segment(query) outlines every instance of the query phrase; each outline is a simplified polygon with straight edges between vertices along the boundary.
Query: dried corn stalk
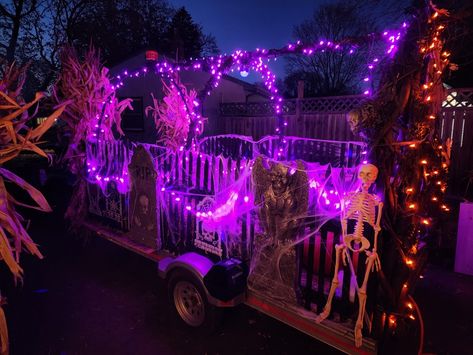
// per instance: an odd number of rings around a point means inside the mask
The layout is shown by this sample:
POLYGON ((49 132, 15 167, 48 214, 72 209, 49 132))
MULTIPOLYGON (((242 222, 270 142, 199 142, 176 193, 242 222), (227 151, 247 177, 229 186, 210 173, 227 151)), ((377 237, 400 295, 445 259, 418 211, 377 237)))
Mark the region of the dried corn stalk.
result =
POLYGON ((169 86, 162 80, 165 96, 162 103, 159 103, 152 93, 153 105, 145 108, 145 115, 151 114, 155 122, 157 133, 157 143, 170 149, 176 151, 185 146, 189 137, 190 130, 195 126, 195 132, 191 132, 196 136, 202 133, 203 127, 201 118, 194 111, 194 107, 198 105, 196 100, 197 94, 193 89, 189 91, 182 85, 175 82, 169 86))
MULTIPOLYGON (((15 206, 17 205, 47 212, 52 210, 43 195, 39 191, 24 180, 10 171, 2 167, 4 163, 16 157, 24 150, 32 151, 48 159, 47 154, 38 145, 41 137, 54 123, 64 110, 66 106, 64 105, 55 110, 42 124, 35 128, 31 128, 26 125, 35 117, 30 112, 38 106, 38 102, 43 98, 43 93, 37 93, 34 99, 26 104, 21 97, 21 92, 25 79, 26 67, 21 68, 14 65, 8 65, 0 63, 1 72, 0 81, 0 260, 4 261, 16 280, 21 279, 23 271, 20 265, 20 253, 25 250, 41 259, 43 257, 23 226, 23 220, 20 214, 16 212, 15 206), (27 192, 34 204, 27 204, 16 200, 7 190, 5 182, 13 183, 27 192)), ((3 301, 0 296, 0 354, 6 353, 8 348, 6 323, 1 305, 3 301)))
POLYGON ((73 48, 67 46, 63 51, 61 58, 62 68, 59 79, 54 90, 54 98, 58 104, 68 103, 61 118, 67 125, 71 133, 71 141, 65 156, 66 161, 68 161, 71 172, 78 173, 83 170, 84 165, 85 151, 84 147, 87 142, 99 140, 110 141, 115 139, 114 132, 123 135, 121 127, 121 113, 127 108, 131 108, 131 98, 120 101, 116 98, 114 89, 108 77, 108 69, 101 64, 99 52, 91 47, 82 60, 73 48))
POLYGON ((4 355, 8 354, 8 332, 5 315, 3 311, 2 307, 6 302, 4 298, 3 299, 0 293, 0 355, 4 355))
POLYGON ((116 98, 114 88, 108 77, 108 69, 101 64, 99 52, 91 47, 82 59, 72 47, 66 47, 63 51, 61 59, 62 67, 59 79, 54 90, 54 98, 59 105, 67 104, 61 119, 66 123, 71 135, 71 140, 64 158, 68 165, 71 172, 77 175, 78 179, 65 216, 71 223, 72 230, 79 231, 86 214, 86 179, 84 175, 85 159, 85 148, 88 143, 102 141, 114 141, 116 134, 123 135, 121 127, 121 114, 127 108, 131 109, 131 98, 120 101, 116 98))

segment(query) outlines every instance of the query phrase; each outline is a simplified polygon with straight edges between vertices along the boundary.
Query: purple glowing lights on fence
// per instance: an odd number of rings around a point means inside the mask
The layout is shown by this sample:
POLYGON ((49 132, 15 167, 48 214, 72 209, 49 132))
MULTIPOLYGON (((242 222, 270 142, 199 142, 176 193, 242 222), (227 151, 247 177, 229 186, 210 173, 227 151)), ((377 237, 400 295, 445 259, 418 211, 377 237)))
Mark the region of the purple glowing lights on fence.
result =
POLYGON ((89 182, 98 184, 103 191, 106 191, 109 183, 113 182, 119 192, 123 194, 127 192, 129 187, 128 182, 128 178, 126 174, 121 175, 117 175, 103 176, 99 173, 97 173, 91 169, 88 169, 89 182))
MULTIPOLYGON (((199 211, 189 203, 184 206, 185 210, 196 216, 197 219, 201 219, 209 222, 220 222, 224 219, 236 220, 239 215, 247 212, 254 208, 254 197, 250 194, 240 194, 236 191, 231 191, 225 200, 210 210, 206 211, 199 211)), ((186 201, 186 193, 181 191, 176 191, 168 190, 163 187, 159 191, 172 196, 172 200, 178 203, 186 201)))

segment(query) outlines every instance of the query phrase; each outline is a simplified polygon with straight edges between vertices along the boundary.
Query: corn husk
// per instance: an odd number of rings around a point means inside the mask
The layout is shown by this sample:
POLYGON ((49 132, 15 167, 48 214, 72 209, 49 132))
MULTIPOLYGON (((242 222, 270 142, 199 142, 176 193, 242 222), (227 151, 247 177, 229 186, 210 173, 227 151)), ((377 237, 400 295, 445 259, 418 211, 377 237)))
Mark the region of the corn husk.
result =
MULTIPOLYGON (((16 210, 16 205, 46 212, 50 212, 51 208, 41 192, 20 177, 3 167, 3 164, 15 158, 23 151, 30 151, 48 159, 48 156, 38 145, 42 136, 54 123, 65 110, 65 105, 59 107, 36 128, 31 128, 26 124, 34 119, 39 101, 44 97, 44 93, 37 93, 32 101, 25 103, 20 94, 26 77, 26 67, 19 67, 13 64, 8 66, 0 63, 1 74, 0 81, 0 261, 4 262, 14 277, 15 281, 22 279, 23 270, 20 265, 20 255, 23 250, 42 259, 42 255, 37 246, 27 232, 23 224, 24 220, 16 210), (27 192, 32 202, 28 203, 16 200, 8 191, 5 182, 13 184, 27 192)), ((4 302, 0 295, 0 354, 8 354, 8 332, 4 313, 1 307, 4 302)))

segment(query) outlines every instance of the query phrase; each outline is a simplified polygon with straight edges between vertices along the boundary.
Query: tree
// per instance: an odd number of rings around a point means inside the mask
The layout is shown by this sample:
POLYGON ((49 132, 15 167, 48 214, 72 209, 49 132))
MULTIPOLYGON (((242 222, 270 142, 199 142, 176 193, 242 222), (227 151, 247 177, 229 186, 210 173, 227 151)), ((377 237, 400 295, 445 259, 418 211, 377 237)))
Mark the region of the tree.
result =
POLYGON ((19 57, 21 61, 30 61, 34 70, 29 71, 30 79, 26 86, 25 91, 30 93, 38 90, 45 91, 54 80, 60 68, 59 54, 61 50, 71 39, 71 30, 84 10, 91 0, 42 0, 30 15, 28 20, 23 27, 22 45, 19 49, 19 57))
POLYGON ((90 44, 101 50, 101 54, 108 66, 112 66, 140 50, 157 46, 157 50, 162 51, 164 39, 163 33, 169 24, 169 19, 172 15, 173 11, 166 1, 160 0, 149 0, 137 2, 126 0, 101 0, 88 4, 78 19, 70 29, 69 43, 81 52, 85 52, 90 44))
POLYGON ((174 54, 177 59, 186 59, 192 57, 197 57, 206 54, 216 54, 218 51, 214 37, 210 35, 204 35, 202 27, 194 22, 191 16, 184 7, 177 10, 172 19, 166 34, 167 43, 166 50, 170 55, 174 54))
POLYGON ((451 53, 452 68, 458 67, 458 70, 453 71, 449 76, 445 78, 445 82, 454 87, 473 87, 473 4, 467 2, 463 3, 459 2, 456 8, 451 9, 456 13, 451 15, 452 19, 448 29, 448 49, 451 53))
POLYGON ((0 33, 2 41, 0 43, 0 48, 3 49, 5 57, 8 62, 12 62, 14 60, 21 28, 27 20, 29 15, 30 15, 36 10, 37 4, 37 0, 18 0, 6 5, 0 4, 0 19, 2 19, 0 27, 1 33, 0 33))
MULTIPOLYGON (((382 12, 377 0, 367 0, 362 2, 348 1, 342 1, 323 5, 315 10, 312 17, 298 25, 294 29, 294 38, 308 44, 313 44, 328 40, 338 42, 343 41, 341 50, 333 51, 320 51, 310 56, 294 55, 289 57, 287 61, 287 76, 284 83, 286 95, 295 96, 297 92, 297 81, 305 80, 305 96, 316 96, 339 95, 354 93, 359 93, 358 84, 363 72, 367 70, 365 57, 379 50, 379 44, 374 40, 370 42, 360 40, 360 37, 375 32, 382 24, 391 23, 396 15, 388 11, 382 12), (352 44, 345 41, 352 39, 352 44)), ((406 3, 401 1, 394 4, 401 4, 406 3)), ((383 7, 389 8, 383 1, 383 7)), ((400 5, 392 6, 397 9, 400 5)))
POLYGON ((15 61, 21 64, 30 63, 28 71, 28 80, 23 88, 25 98, 32 98, 36 91, 45 91, 54 79, 59 69, 60 64, 58 58, 60 50, 71 38, 71 29, 86 6, 92 4, 92 0, 43 0, 39 1, 33 0, 13 1, 0 7, 0 16, 2 20, 0 27, 0 57, 4 57, 9 62, 15 61))
POLYGON ((163 54, 175 58, 176 48, 180 48, 180 58, 185 58, 218 52, 213 36, 204 34, 201 27, 195 23, 189 13, 183 8, 176 11, 164 0, 146 0, 138 2, 127 0, 101 0, 89 5, 71 29, 69 39, 76 49, 85 51, 91 42, 96 48, 100 48, 102 57, 108 66, 112 66, 141 50, 152 48, 163 54))
POLYGON ((81 53, 86 53, 91 44, 100 49, 102 58, 109 67, 142 50, 152 48, 163 54, 174 57, 176 51, 172 43, 183 42, 182 57, 216 54, 218 50, 214 37, 203 33, 201 26, 195 24, 187 11, 177 11, 165 0, 143 0, 138 2, 129 0, 17 0, 0 5, 0 57, 6 57, 9 61, 16 60, 21 63, 31 62, 29 78, 24 91, 33 95, 36 90, 45 91, 55 79, 60 68, 59 54, 63 45, 70 44, 81 53))

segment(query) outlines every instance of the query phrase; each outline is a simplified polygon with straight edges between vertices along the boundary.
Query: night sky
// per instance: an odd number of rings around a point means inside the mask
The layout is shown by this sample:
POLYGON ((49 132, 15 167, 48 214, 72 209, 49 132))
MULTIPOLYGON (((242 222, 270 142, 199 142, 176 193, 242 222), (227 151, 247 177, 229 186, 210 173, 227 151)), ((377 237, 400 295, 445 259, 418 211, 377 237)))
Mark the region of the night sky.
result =
MULTIPOLYGON (((187 9, 195 21, 203 27, 205 33, 211 33, 216 37, 217 43, 222 53, 230 53, 237 49, 253 50, 258 47, 263 48, 280 48, 292 40, 292 32, 294 26, 311 17, 314 10, 325 1, 319 0, 240 0, 236 1, 222 0, 169 0, 177 8, 183 6, 187 9)), ((283 61, 279 61, 270 65, 278 77, 284 74, 283 61)))

